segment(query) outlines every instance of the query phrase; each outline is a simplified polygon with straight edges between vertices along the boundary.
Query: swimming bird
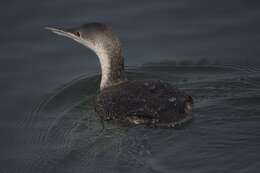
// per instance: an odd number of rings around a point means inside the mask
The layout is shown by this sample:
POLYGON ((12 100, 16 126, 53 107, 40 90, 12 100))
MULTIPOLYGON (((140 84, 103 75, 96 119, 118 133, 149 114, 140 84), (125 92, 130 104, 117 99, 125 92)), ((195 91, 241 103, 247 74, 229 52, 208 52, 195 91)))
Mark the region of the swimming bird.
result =
POLYGON ((66 29, 61 29, 50 27, 45 28, 59 35, 67 37, 83 45, 93 51, 94 51, 98 58, 101 66, 101 76, 100 91, 95 100, 95 110, 100 117, 105 120, 113 120, 125 124, 143 124, 152 127, 175 127, 192 119, 192 107, 193 101, 192 97, 185 92, 178 89, 169 83, 158 80, 127 80, 124 69, 124 60, 121 43, 117 35, 113 32, 111 27, 102 23, 88 23, 77 27, 66 29))

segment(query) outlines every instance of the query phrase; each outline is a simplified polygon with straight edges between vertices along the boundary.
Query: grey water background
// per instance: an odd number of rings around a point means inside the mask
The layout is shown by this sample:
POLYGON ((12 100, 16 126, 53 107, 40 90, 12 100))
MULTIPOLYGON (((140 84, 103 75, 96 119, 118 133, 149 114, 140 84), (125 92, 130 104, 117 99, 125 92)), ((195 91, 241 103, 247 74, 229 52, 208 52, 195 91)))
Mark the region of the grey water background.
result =
POLYGON ((259 59, 260 31, 260 3, 256 0, 221 0, 217 1, 203 0, 124 1, 114 0, 107 1, 103 0, 51 1, 28 0, 24 1, 11 0, 1 1, 0 12, 1 23, 0 32, 0 133, 0 173, 23 172, 161 172, 258 172, 260 168, 260 106, 260 63, 259 59), (98 61, 94 53, 71 41, 52 34, 43 29, 45 26, 70 27, 93 21, 98 21, 110 24, 122 39, 127 69, 127 74, 130 79, 162 79, 190 92, 195 98, 194 121, 179 129, 153 129, 142 127, 121 128, 109 123, 102 124, 95 115, 93 108, 93 100, 97 92, 100 72, 98 61))

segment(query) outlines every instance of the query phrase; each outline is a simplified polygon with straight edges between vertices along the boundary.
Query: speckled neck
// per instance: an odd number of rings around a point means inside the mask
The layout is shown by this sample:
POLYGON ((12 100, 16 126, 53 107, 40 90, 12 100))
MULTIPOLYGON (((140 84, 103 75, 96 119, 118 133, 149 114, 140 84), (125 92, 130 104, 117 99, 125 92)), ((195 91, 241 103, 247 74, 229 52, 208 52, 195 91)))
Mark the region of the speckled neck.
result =
POLYGON ((122 82, 126 80, 124 69, 124 59, 121 53, 121 51, 117 52, 119 53, 113 52, 96 52, 100 62, 101 68, 101 77, 100 90, 102 91, 104 89, 122 82))

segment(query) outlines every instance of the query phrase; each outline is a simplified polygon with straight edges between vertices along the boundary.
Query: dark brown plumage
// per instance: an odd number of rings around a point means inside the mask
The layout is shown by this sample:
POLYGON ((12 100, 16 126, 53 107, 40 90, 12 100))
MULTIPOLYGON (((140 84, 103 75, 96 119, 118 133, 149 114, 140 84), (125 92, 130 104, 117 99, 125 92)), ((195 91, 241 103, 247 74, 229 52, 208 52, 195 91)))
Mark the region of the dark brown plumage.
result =
POLYGON ((126 81, 113 86, 109 87, 105 89, 97 96, 96 101, 96 111, 103 119, 108 120, 116 120, 122 123, 127 124, 145 124, 149 126, 156 127, 174 127, 187 121, 191 119, 191 106, 193 102, 192 97, 185 93, 179 90, 168 83, 160 81, 139 81, 126 81))

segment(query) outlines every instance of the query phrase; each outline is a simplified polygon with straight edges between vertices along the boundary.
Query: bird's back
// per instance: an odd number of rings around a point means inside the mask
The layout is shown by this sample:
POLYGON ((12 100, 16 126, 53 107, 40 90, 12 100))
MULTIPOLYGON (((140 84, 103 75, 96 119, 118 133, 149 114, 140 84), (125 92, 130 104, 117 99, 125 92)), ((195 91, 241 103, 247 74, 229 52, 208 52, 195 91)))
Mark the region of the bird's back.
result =
POLYGON ((192 97, 174 87, 168 83, 160 81, 155 81, 149 80, 143 81, 139 81, 126 81, 116 85, 109 87, 105 89, 97 96, 96 101, 96 110, 99 115, 104 119, 109 120, 113 119, 121 121, 121 122, 137 124, 145 124, 151 126, 162 126, 171 127, 191 119, 191 113, 192 97))

